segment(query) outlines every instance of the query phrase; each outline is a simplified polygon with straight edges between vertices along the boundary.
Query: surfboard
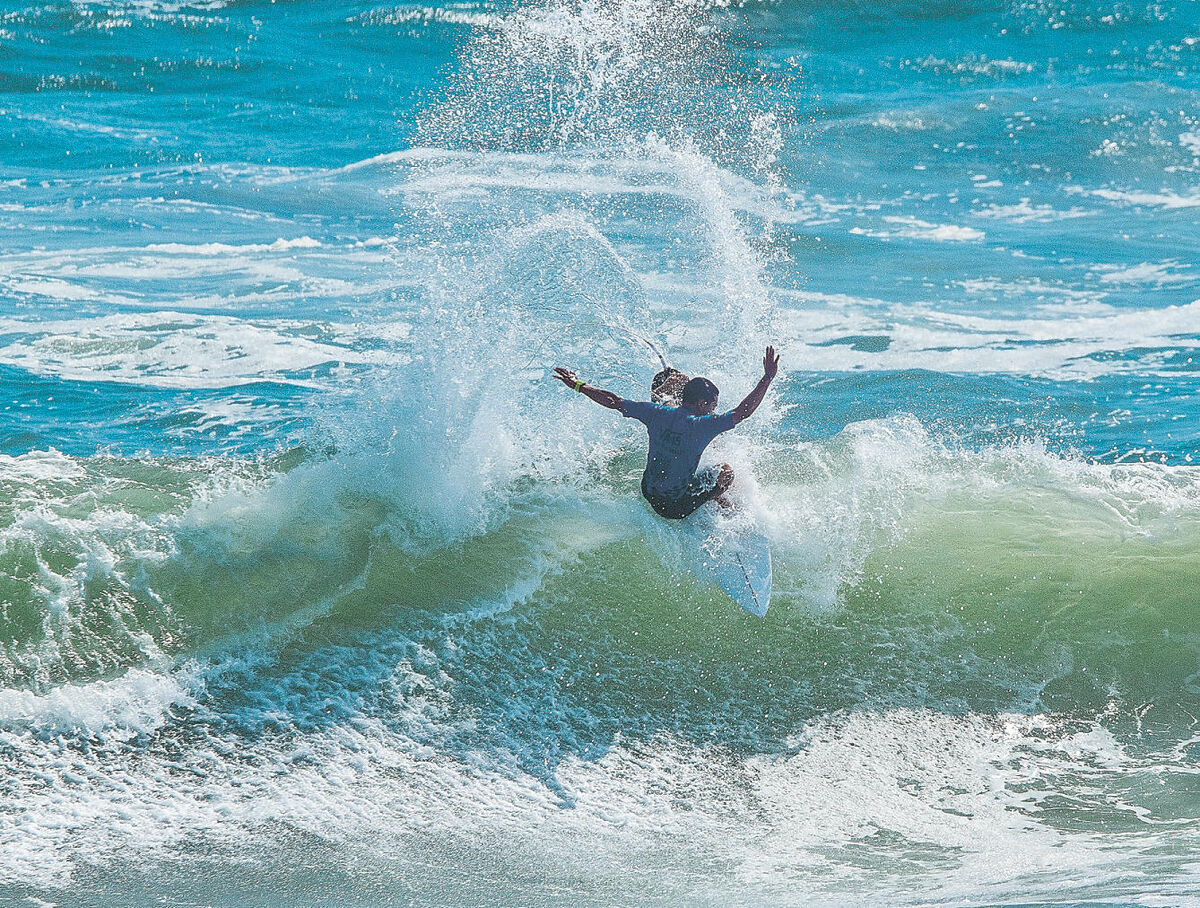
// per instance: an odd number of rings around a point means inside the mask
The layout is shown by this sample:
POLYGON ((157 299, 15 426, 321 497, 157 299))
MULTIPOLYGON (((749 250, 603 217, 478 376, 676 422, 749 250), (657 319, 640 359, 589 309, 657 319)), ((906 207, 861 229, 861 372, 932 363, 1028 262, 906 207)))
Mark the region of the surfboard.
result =
POLYGON ((747 612, 760 618, 765 616, 770 605, 772 578, 772 563, 768 541, 753 522, 739 521, 740 526, 731 526, 732 521, 719 520, 700 548, 701 566, 712 582, 728 594, 730 598, 747 612))

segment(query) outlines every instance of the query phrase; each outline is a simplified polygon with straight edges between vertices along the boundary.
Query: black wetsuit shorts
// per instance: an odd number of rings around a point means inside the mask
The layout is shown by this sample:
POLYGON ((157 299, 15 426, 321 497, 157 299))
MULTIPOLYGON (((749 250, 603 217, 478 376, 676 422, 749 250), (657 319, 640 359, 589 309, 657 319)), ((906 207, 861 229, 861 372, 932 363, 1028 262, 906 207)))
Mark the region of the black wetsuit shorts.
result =
POLYGON ((668 519, 680 519, 688 517, 704 504, 721 494, 718 485, 719 468, 711 467, 697 473, 683 490, 676 495, 668 496, 657 494, 648 488, 645 477, 642 478, 641 489, 643 495, 657 514, 668 519))

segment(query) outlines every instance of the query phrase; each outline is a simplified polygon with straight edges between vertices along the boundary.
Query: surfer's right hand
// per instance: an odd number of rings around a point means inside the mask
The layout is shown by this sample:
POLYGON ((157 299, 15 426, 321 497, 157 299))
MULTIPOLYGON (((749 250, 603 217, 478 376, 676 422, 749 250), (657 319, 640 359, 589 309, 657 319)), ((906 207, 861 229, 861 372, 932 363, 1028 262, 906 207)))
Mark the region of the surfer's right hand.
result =
POLYGON ((764 376, 773 381, 778 371, 779 355, 776 354, 773 346, 767 346, 763 361, 764 376))
POLYGON ((574 390, 578 379, 575 372, 564 367, 554 367, 555 377, 561 381, 568 387, 574 390))

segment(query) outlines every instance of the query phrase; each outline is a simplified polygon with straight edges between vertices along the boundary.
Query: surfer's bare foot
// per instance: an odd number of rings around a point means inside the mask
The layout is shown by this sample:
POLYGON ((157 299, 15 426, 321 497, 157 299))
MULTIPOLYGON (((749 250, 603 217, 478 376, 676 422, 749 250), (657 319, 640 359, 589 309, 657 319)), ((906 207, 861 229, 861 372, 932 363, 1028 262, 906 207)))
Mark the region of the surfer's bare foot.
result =
POLYGON ((721 508, 725 510, 729 510, 735 508, 735 504, 724 494, 718 496, 714 499, 721 508))

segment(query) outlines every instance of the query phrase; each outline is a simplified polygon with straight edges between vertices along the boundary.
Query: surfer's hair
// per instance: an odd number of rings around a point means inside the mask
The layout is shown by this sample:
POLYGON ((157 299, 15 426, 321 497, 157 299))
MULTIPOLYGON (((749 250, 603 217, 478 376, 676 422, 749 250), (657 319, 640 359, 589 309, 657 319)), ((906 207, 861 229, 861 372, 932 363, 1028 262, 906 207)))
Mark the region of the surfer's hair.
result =
POLYGON ((694 405, 707 401, 714 401, 718 398, 719 390, 713 382, 703 377, 698 377, 690 379, 682 390, 681 401, 685 407, 694 405))
POLYGON ((679 370, 668 366, 656 374, 651 381, 650 386, 652 400, 656 402, 660 402, 667 397, 674 395, 669 395, 662 390, 672 379, 682 378, 686 380, 687 376, 679 370))

